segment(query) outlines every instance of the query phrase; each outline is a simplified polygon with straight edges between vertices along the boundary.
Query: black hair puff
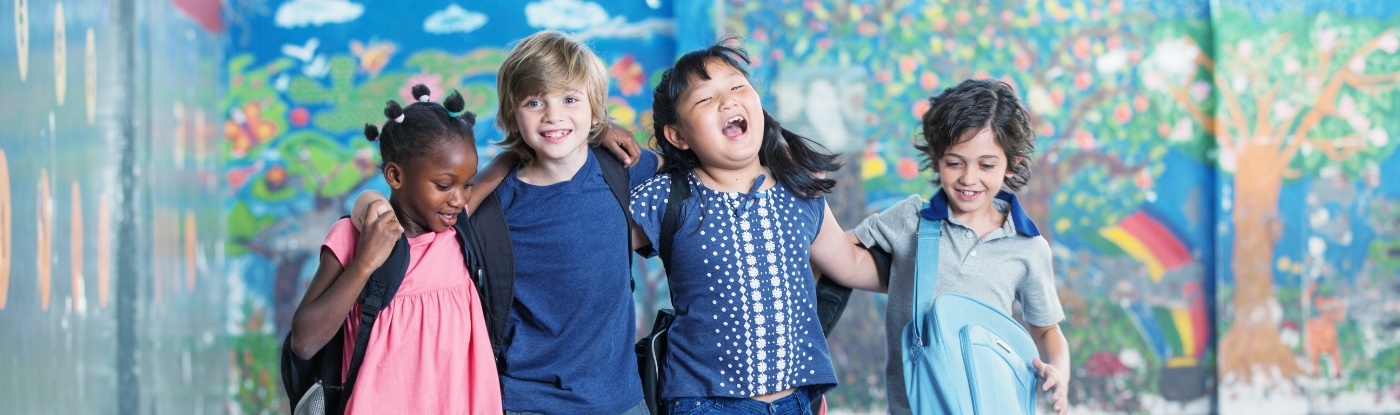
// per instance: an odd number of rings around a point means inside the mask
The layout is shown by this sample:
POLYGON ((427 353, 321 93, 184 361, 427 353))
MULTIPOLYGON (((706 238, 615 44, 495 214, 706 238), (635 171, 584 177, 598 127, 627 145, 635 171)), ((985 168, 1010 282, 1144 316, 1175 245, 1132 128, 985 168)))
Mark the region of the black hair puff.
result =
POLYGON ((395 100, 389 100, 386 102, 386 106, 384 110, 384 115, 391 120, 395 120, 403 114, 403 109, 395 100))
POLYGON ((462 111, 465 107, 465 103, 464 99, 456 89, 452 92, 443 103, 444 107, 451 113, 457 113, 462 111))
POLYGON ((422 98, 426 96, 430 96, 430 91, 426 85, 422 84, 415 84, 411 89, 411 93, 414 100, 418 102, 423 102, 422 98))
POLYGON ((368 141, 373 142, 378 138, 379 134, 378 128, 372 124, 366 123, 364 129, 364 134, 368 141))

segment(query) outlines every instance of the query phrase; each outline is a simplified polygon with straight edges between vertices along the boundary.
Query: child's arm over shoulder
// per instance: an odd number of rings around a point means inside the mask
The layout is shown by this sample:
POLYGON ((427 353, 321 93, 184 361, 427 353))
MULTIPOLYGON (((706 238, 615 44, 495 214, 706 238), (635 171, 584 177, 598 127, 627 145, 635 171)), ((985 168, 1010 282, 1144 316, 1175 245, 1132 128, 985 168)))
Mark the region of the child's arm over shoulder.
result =
POLYGON ((827 204, 824 209, 824 218, 818 234, 811 247, 811 262, 826 276, 846 287, 878 292, 885 292, 887 288, 880 278, 875 260, 870 251, 860 246, 851 243, 835 218, 827 204))
POLYGON ((341 261, 329 247, 323 246, 319 257, 320 263, 311 283, 294 316, 291 331, 291 344, 293 351, 299 358, 308 359, 324 346, 338 331, 373 271, 379 268, 388 257, 403 230, 393 214, 382 214, 377 210, 370 210, 359 236, 353 259, 343 265, 341 261))
POLYGON ((609 120, 602 128, 608 128, 600 145, 611 152, 622 163, 624 167, 631 167, 640 160, 642 150, 638 144, 631 131, 609 120))
POLYGON ((512 151, 503 151, 495 157, 473 177, 471 190, 467 205, 468 214, 475 212, 478 206, 495 190, 514 167, 520 163, 520 156, 512 151))
MULTIPOLYGON (((666 174, 659 174, 650 178, 633 188, 630 196, 631 238, 631 248, 647 258, 659 254, 659 245, 660 231, 669 200, 671 184, 670 175, 666 174)), ((678 224, 684 221, 682 217, 677 217, 678 224)), ((684 211, 680 211, 680 216, 684 216, 684 211)))

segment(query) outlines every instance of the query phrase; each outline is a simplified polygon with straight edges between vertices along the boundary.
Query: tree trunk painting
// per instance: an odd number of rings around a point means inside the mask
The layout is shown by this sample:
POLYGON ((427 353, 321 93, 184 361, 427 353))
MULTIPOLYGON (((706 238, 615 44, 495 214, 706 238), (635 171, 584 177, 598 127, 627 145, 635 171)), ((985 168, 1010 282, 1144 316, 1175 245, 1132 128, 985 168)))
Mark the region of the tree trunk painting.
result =
MULTIPOLYGON (((1285 181, 1316 173, 1326 166, 1353 173, 1388 156, 1395 146, 1386 137, 1395 127, 1393 122, 1363 108, 1383 107, 1400 78, 1400 70, 1375 55, 1392 56, 1400 44, 1393 29, 1378 27, 1355 42, 1341 38, 1337 29, 1317 25, 1313 20, 1271 23, 1267 31, 1233 27, 1216 32, 1220 65, 1189 38, 1158 43, 1159 61, 1189 58, 1196 68, 1168 65, 1145 75, 1144 83, 1170 97, 1216 141, 1221 171, 1233 174, 1231 204, 1225 207, 1234 226, 1231 269, 1234 279, 1232 314, 1223 315, 1231 321, 1218 349, 1218 369, 1223 383, 1251 384, 1262 377, 1272 385, 1282 382, 1294 387, 1297 376, 1304 374, 1291 347, 1280 336, 1280 313, 1273 266, 1277 245, 1284 233, 1284 223, 1279 216, 1280 193, 1285 181), (1191 93, 1193 88, 1210 88, 1219 96, 1220 109, 1213 115, 1191 93), (1213 74, 1213 86, 1197 78, 1197 67, 1213 74), (1282 27, 1306 27, 1292 32, 1273 30, 1282 27)), ((1227 20, 1248 20, 1252 17, 1232 15, 1227 20)))
POLYGON ((1248 146, 1238 156, 1232 219, 1236 227, 1236 236, 1233 246, 1234 261, 1232 267, 1236 283, 1233 301, 1233 319, 1229 330, 1221 340, 1220 348, 1219 371, 1226 379, 1232 375, 1238 380, 1250 382, 1256 370, 1269 375, 1275 368, 1286 379, 1301 373, 1290 347, 1282 342, 1279 334, 1277 316, 1269 303, 1276 301, 1272 266, 1275 246, 1282 232, 1277 206, 1283 173, 1287 166, 1287 159, 1282 158, 1273 145, 1248 146))

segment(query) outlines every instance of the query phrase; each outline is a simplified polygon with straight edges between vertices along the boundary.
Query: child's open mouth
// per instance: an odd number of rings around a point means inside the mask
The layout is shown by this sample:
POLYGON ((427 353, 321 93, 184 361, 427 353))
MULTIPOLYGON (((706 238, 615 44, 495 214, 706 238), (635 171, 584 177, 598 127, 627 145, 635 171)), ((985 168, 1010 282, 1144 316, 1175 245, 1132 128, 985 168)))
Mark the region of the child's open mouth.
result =
POLYGON ((552 144, 556 144, 563 141, 573 130, 555 130, 553 131, 549 131, 541 132, 540 135, 547 142, 552 144))
POLYGON ((722 129, 722 133, 727 137, 734 138, 746 132, 748 125, 747 120, 742 116, 738 116, 736 115, 728 120, 722 129))
POLYGON ((454 226, 456 222, 458 214, 448 214, 439 212, 438 214, 443 223, 450 227, 454 226))
POLYGON ((983 192, 974 191, 962 190, 956 192, 960 199, 970 201, 975 199, 983 192))

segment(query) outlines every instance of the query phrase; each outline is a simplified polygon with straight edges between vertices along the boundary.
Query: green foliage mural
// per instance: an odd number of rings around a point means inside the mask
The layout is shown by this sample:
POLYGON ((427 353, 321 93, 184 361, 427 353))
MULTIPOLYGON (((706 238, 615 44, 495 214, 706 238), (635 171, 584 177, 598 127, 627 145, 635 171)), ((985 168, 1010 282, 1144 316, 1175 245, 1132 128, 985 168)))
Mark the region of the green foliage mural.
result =
MULTIPOLYGON (((811 67, 848 67, 869 74, 864 107, 871 133, 857 164, 868 206, 876 210, 909 193, 930 194, 929 173, 919 171, 920 155, 911 147, 928 97, 967 78, 997 78, 1017 88, 1030 108, 1039 137, 1033 180, 1019 197, 1055 247, 1060 296, 1071 318, 1064 325, 1076 364, 1073 400, 1079 408, 1112 412, 1183 412, 1244 411, 1267 396, 1296 396, 1292 408, 1306 408, 1315 395, 1373 391, 1382 397, 1396 382, 1362 367, 1395 346, 1394 336, 1374 334, 1395 325, 1394 318, 1357 317, 1345 311, 1359 303, 1394 304, 1395 284, 1355 281, 1393 275, 1395 228, 1376 216, 1394 211, 1394 184, 1384 184, 1385 171, 1394 172, 1396 73, 1396 8, 1365 2, 1273 5, 1248 2, 1156 4, 1127 1, 1031 1, 983 2, 949 1, 850 1, 724 2, 723 32, 745 37, 761 86, 811 67), (1338 360, 1344 369, 1372 373, 1339 381, 1315 381, 1338 360), (1235 388, 1237 383, 1249 391, 1217 407, 1217 386, 1235 388), (1365 287, 1382 290, 1382 299, 1356 298, 1365 287), (1308 280, 1319 289, 1305 293, 1308 280), (1226 336, 1217 351, 1216 335, 1226 336)), ((882 403, 865 392, 837 390, 836 403, 878 410, 882 403)), ((840 369, 864 374, 870 362, 862 360, 840 369)), ((1315 408, 1351 408, 1345 404, 1317 402, 1315 408)))

